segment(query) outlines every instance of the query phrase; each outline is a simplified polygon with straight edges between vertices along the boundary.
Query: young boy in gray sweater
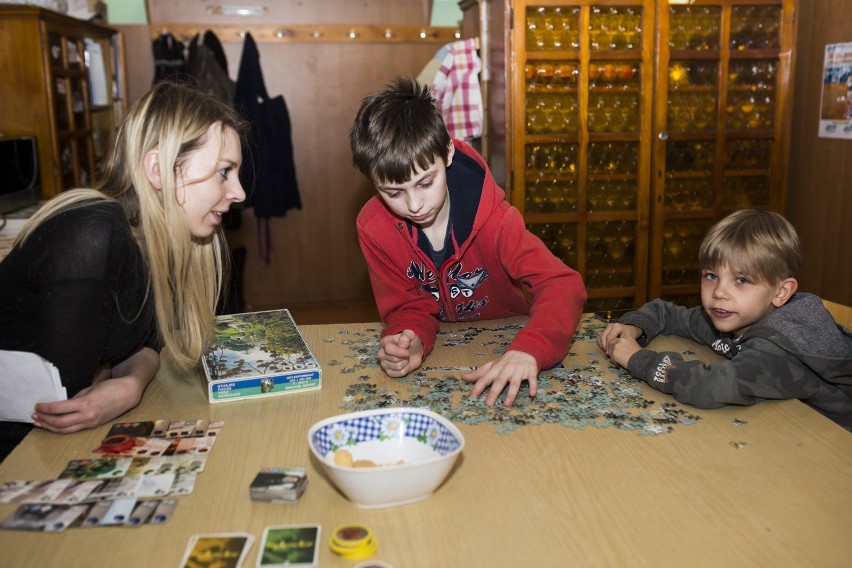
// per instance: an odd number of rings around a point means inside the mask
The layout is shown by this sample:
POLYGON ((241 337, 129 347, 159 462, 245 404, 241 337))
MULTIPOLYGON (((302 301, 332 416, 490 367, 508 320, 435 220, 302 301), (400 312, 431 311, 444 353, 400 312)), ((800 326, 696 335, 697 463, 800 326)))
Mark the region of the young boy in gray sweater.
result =
POLYGON ((781 215, 764 210, 738 210, 710 228, 699 249, 702 306, 689 309, 660 300, 651 301, 637 311, 626 314, 603 331, 597 342, 611 360, 656 389, 673 395, 680 402, 703 408, 717 408, 728 404, 751 405, 767 399, 800 399, 848 430, 852 430, 852 332, 836 324, 817 296, 797 291, 796 275, 802 263, 798 237, 792 225, 781 215), (714 364, 684 360, 677 352, 659 353, 641 348, 659 334, 682 336, 707 345, 728 360, 714 364))

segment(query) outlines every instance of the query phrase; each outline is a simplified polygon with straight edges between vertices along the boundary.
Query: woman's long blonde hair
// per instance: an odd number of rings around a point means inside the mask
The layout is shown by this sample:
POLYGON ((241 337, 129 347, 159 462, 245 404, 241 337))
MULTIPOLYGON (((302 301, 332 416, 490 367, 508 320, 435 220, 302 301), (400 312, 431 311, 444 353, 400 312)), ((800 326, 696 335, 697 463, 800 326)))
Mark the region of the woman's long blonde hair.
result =
POLYGON ((181 371, 189 371, 199 362, 211 339, 216 306, 221 292, 229 255, 220 229, 207 239, 191 237, 177 193, 179 173, 188 155, 206 142, 206 134, 212 125, 218 125, 223 145, 225 130, 231 128, 244 140, 246 125, 236 112, 214 96, 182 84, 163 82, 157 84, 130 108, 116 132, 110 154, 102 165, 94 189, 79 189, 66 192, 51 200, 35 214, 17 239, 25 240, 40 223, 58 213, 97 200, 115 201, 120 204, 130 223, 148 265, 159 334, 166 353, 181 371), (144 158, 151 149, 158 151, 161 187, 158 191, 149 181, 143 166, 144 158))

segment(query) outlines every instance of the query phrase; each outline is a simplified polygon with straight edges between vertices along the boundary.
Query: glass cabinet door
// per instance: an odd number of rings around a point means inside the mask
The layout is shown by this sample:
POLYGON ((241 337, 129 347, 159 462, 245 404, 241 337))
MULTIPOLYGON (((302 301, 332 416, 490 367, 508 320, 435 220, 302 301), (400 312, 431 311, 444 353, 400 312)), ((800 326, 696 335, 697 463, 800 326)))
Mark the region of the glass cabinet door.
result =
POLYGON ((698 246, 710 225, 735 209, 754 207, 784 211, 784 164, 788 143, 784 139, 790 115, 790 103, 786 85, 790 84, 792 37, 792 1, 715 1, 688 3, 660 2, 659 17, 660 33, 654 128, 654 204, 651 243, 650 297, 661 296, 686 305, 699 305, 699 268, 697 260, 698 246))
POLYGON ((524 215, 529 230, 541 238, 555 255, 582 274, 590 295, 585 310, 629 308, 646 297, 647 281, 648 227, 650 215, 649 197, 651 101, 653 85, 653 6, 648 10, 641 1, 611 3, 577 2, 566 3, 543 0, 516 4, 513 10, 514 73, 512 79, 512 201, 524 215))
POLYGON ((510 127, 511 201, 523 214, 529 229, 548 245, 553 253, 582 274, 589 293, 586 311, 614 310, 639 306, 650 298, 663 297, 692 306, 698 302, 699 276, 697 254, 700 241, 711 224, 736 208, 757 207, 783 211, 791 106, 794 0, 606 0, 566 2, 529 0, 512 2, 510 127))

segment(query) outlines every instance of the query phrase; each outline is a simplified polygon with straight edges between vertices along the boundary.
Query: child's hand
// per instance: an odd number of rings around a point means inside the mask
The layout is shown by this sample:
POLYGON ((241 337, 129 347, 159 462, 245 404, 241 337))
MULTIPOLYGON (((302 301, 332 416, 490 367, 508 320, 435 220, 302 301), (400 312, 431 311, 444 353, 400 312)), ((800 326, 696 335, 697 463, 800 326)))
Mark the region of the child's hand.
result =
POLYGON ((485 401, 486 406, 493 406, 504 388, 508 385, 508 390, 504 400, 504 406, 512 406, 523 381, 529 381, 529 397, 535 397, 537 392, 537 378, 539 369, 535 360, 531 355, 520 351, 511 350, 506 352, 498 359, 487 363, 476 370, 462 375, 462 380, 475 383, 469 397, 476 398, 491 384, 491 389, 485 401))
POLYGON ((598 343, 601 348, 612 361, 622 367, 627 368, 628 361, 633 354, 641 349, 637 341, 638 338, 642 336, 643 332, 640 327, 616 323, 608 325, 598 338, 598 343))
POLYGON ((386 336, 381 339, 381 347, 378 353, 378 358, 382 368, 388 376, 397 378, 404 376, 420 367, 423 360, 423 344, 419 337, 412 330, 404 330, 403 332, 390 336, 386 336))

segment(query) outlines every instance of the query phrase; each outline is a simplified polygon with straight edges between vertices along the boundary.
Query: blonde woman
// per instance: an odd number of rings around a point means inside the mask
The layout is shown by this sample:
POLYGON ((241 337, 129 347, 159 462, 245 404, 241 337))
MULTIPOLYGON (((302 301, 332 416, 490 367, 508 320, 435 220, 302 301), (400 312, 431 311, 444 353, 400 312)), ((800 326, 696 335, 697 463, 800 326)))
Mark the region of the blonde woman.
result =
MULTIPOLYGON (((244 123, 234 111, 214 97, 182 84, 158 83, 131 108, 119 127, 95 189, 70 190, 51 200, 34 215, 0 266, 0 350, 34 352, 57 366, 69 400, 37 404, 32 415, 35 426, 65 434, 102 425, 136 406, 160 365, 160 349, 180 370, 190 370, 199 360, 210 339, 215 308, 220 292, 227 252, 220 230, 222 216, 232 204, 246 199, 238 177, 244 123)), ((1 423, 0 428, 0 459, 4 458, 32 427, 25 423, 1 423)))

